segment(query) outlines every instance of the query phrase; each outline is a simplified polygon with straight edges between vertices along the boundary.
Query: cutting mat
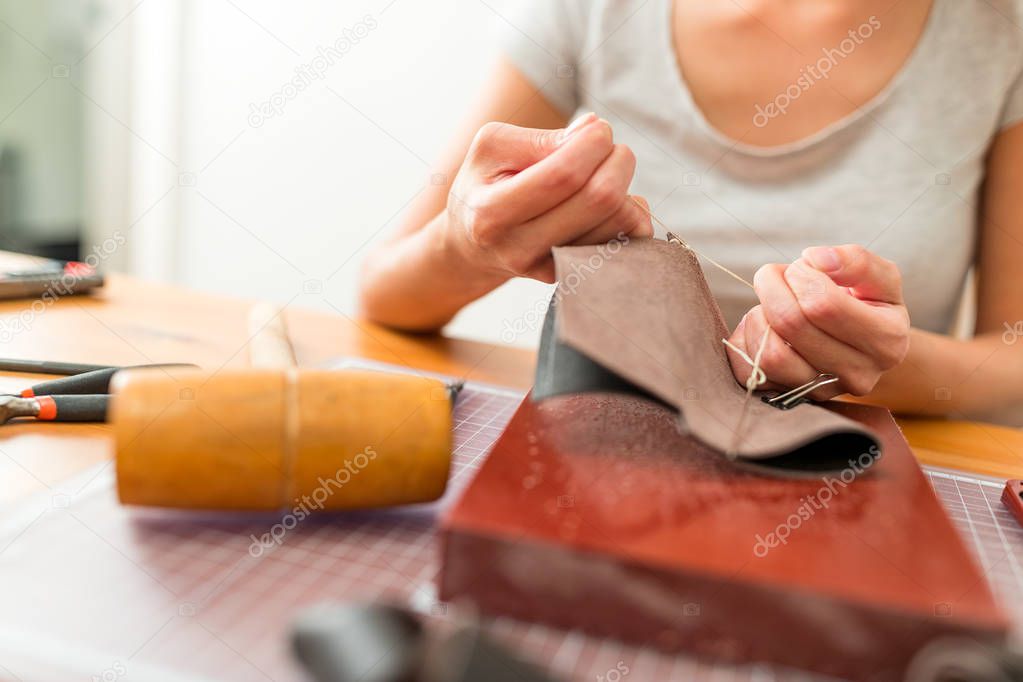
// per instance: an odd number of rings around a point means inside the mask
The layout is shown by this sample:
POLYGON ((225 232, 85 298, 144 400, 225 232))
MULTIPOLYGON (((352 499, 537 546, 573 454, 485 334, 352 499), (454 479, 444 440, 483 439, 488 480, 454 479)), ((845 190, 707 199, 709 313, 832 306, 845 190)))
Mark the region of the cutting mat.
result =
MULTIPOLYGON (((90 679, 117 680, 301 680, 287 653, 286 626, 301 608, 317 602, 384 598, 408 603, 433 619, 451 619, 455 615, 435 599, 434 581, 438 569, 433 526, 438 509, 457 496, 510 418, 522 395, 499 388, 469 385, 456 406, 455 455, 451 486, 441 502, 395 511, 306 518, 272 541, 274 524, 292 525, 279 515, 206 515, 124 508, 116 503, 112 468, 108 464, 3 515, 0 536, 0 677, 24 680, 90 679)), ((817 679, 794 672, 760 666, 736 667, 660 655, 654 650, 499 618, 487 625, 497 635, 569 680, 734 680, 817 679)), ((931 468, 928 476, 1018 627, 1023 625, 1023 530, 1000 504, 1001 481, 931 468)))

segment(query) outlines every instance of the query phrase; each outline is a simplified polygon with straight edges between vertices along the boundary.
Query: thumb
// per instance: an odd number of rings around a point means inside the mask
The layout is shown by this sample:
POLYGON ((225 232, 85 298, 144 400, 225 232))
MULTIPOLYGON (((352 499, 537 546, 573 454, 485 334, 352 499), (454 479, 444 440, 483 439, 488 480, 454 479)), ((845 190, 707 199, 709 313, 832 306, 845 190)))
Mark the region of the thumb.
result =
POLYGON ((835 284, 848 288, 853 295, 860 299, 895 304, 903 303, 901 276, 898 266, 859 245, 849 244, 835 247, 813 247, 805 249, 802 254, 804 260, 818 270, 828 275, 835 284))
POLYGON ((597 119, 595 113, 588 113, 578 118, 564 129, 542 129, 528 128, 499 123, 492 123, 482 128, 474 141, 470 154, 474 164, 492 171, 501 172, 515 172, 523 170, 548 157, 574 134, 597 119))

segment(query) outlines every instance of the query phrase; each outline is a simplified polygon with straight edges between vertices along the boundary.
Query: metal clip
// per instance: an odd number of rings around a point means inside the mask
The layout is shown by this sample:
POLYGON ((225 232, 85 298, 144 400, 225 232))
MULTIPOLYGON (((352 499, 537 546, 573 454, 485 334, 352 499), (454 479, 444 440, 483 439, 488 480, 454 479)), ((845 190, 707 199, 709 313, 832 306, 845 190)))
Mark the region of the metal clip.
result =
POLYGON ((670 231, 666 231, 666 241, 682 246, 688 249, 692 248, 684 241, 684 240, 674 233, 670 231))
POLYGON ((465 386, 465 380, 455 380, 445 384, 445 390, 450 401, 453 407, 458 396, 461 393, 465 386))
POLYGON ((801 386, 792 389, 786 392, 773 396, 765 396, 761 399, 767 403, 780 409, 786 410, 801 404, 807 400, 810 393, 819 388, 835 383, 839 381, 839 377, 832 374, 820 373, 814 379, 801 386))

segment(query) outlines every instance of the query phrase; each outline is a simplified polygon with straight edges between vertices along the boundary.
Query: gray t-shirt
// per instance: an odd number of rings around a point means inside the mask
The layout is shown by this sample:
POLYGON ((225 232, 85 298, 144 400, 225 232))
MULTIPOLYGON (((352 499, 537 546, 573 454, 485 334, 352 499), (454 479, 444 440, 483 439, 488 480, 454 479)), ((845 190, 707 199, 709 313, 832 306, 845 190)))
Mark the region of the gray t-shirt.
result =
MULTIPOLYGON (((935 0, 927 25, 910 58, 887 87, 859 110, 806 139, 768 149, 737 143, 712 127, 695 105, 676 62, 671 29, 672 0, 530 0, 518 15, 510 16, 506 55, 565 114, 593 110, 613 124, 617 141, 628 144, 639 158, 632 192, 649 198, 655 214, 697 249, 749 279, 761 264, 795 260, 805 246, 859 243, 897 263, 903 272, 905 293, 914 327, 940 332, 949 331, 975 251, 978 198, 987 150, 998 131, 1023 119, 1023 14, 1020 0, 935 0)), ((756 302, 752 291, 704 263, 709 282, 731 326, 756 302)), ((839 62, 851 45, 839 45, 816 57, 839 62)), ((809 70, 795 88, 822 87, 809 70)), ((778 109, 763 108, 753 125, 766 122, 778 109)))

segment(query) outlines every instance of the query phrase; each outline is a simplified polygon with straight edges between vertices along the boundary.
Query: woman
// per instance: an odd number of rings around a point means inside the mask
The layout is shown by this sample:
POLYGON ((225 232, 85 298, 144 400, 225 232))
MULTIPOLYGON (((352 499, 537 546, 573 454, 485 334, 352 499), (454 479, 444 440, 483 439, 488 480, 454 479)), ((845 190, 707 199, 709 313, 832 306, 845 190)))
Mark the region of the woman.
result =
MULTIPOLYGON (((367 316, 386 325, 413 330, 438 330, 463 306, 514 276, 553 281, 551 246, 604 243, 616 235, 664 237, 645 213, 646 206, 695 248, 755 283, 755 292, 703 262, 707 277, 733 331, 731 341, 752 356, 766 333, 762 368, 775 386, 796 386, 825 370, 842 378, 837 389, 904 412, 931 414, 983 413, 1023 402, 1023 322, 1023 202, 1014 193, 1023 187, 1023 16, 1016 0, 538 0, 521 17, 508 17, 510 41, 477 110, 447 161, 449 184, 429 187, 392 239, 373 252, 364 265, 362 303, 367 316), (974 336, 966 341, 950 335, 970 267, 976 265, 979 292, 974 336)), ((730 350, 734 374, 743 383, 750 365, 730 350)))

